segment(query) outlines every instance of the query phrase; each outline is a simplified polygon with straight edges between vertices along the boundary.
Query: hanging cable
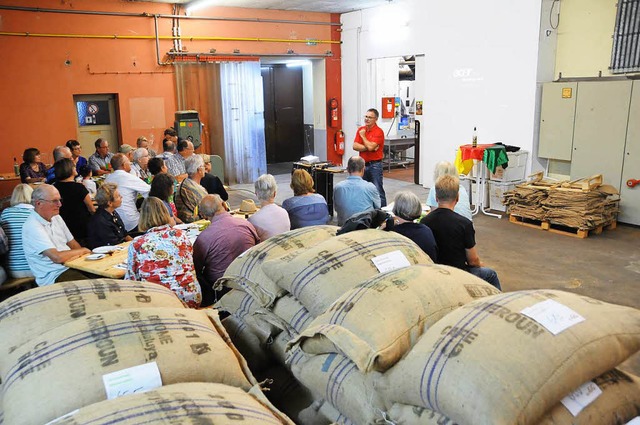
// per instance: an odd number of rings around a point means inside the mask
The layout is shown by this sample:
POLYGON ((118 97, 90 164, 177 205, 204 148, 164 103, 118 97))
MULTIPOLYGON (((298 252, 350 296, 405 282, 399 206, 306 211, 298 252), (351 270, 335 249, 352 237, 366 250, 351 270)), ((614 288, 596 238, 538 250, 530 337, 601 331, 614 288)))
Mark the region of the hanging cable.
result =
POLYGON ((560 17, 558 12, 558 16, 555 27, 552 21, 552 16, 555 4, 560 1, 558 0, 553 0, 550 10, 549 15, 549 23, 550 25, 553 30, 557 29, 559 25, 559 21, 560 17))

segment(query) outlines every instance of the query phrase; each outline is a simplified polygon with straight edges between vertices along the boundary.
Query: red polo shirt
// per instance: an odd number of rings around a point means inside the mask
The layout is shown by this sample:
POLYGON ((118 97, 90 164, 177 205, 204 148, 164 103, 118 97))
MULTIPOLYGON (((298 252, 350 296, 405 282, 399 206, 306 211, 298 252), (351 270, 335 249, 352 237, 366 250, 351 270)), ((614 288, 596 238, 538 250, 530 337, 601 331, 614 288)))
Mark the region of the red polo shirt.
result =
POLYGON ((380 147, 375 151, 368 151, 360 152, 360 156, 367 162, 372 161, 379 160, 383 159, 384 153, 384 133, 381 128, 374 124, 370 130, 365 126, 358 128, 354 141, 364 145, 363 140, 359 133, 361 129, 365 129, 365 137, 371 142, 378 144, 380 147))

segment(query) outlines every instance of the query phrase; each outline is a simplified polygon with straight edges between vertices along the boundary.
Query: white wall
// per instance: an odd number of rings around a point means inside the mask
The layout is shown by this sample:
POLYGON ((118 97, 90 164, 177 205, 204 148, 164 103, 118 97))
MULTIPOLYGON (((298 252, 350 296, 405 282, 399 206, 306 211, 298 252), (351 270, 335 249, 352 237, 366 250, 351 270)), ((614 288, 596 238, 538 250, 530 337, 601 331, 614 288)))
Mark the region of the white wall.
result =
MULTIPOLYGON (((344 106, 343 121, 348 140, 352 140, 365 110, 371 106, 367 89, 367 61, 376 58, 425 54, 424 84, 416 84, 416 100, 423 100, 422 130, 421 139, 421 180, 426 187, 432 186, 432 169, 436 162, 445 159, 453 162, 457 146, 471 142, 473 126, 478 127, 479 143, 501 141, 531 151, 533 146, 535 118, 536 78, 541 0, 518 2, 507 0, 451 0, 443 2, 426 2, 419 0, 397 0, 389 5, 343 14, 342 77, 344 106)), ((353 153, 349 142, 345 160, 353 153)))
POLYGON ((326 160, 327 156, 327 147, 326 140, 327 136, 326 129, 326 121, 327 123, 326 112, 327 108, 325 104, 326 94, 326 69, 324 60, 312 60, 313 98, 314 103, 313 112, 314 136, 314 155, 318 156, 321 160, 326 160))

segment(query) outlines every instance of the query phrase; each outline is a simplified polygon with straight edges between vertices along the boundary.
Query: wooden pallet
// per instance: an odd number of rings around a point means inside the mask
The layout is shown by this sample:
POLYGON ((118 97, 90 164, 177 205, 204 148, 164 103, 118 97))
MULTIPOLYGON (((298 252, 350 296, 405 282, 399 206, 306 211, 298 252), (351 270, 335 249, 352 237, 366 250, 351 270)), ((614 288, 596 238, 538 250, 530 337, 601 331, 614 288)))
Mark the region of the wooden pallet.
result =
POLYGON ((509 215, 509 222, 524 226, 544 230, 554 233, 570 236, 582 239, 587 238, 590 234, 594 235, 601 234, 605 230, 614 230, 617 226, 617 221, 614 220, 608 223, 605 223, 591 229, 581 229, 558 225, 542 220, 535 220, 524 217, 509 215))

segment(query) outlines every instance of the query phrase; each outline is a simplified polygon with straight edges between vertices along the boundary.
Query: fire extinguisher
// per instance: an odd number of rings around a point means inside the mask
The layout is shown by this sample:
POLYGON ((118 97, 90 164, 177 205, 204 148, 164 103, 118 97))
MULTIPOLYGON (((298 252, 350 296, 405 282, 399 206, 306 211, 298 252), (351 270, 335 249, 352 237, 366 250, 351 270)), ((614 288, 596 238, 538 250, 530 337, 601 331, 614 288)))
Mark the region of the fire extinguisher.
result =
POLYGON ((337 155, 342 155, 344 154, 345 144, 345 135, 343 131, 342 130, 338 130, 335 134, 334 139, 334 149, 337 155))
POLYGON ((332 127, 338 127, 339 119, 339 104, 337 99, 336 98, 332 98, 329 102, 329 126, 332 127))

